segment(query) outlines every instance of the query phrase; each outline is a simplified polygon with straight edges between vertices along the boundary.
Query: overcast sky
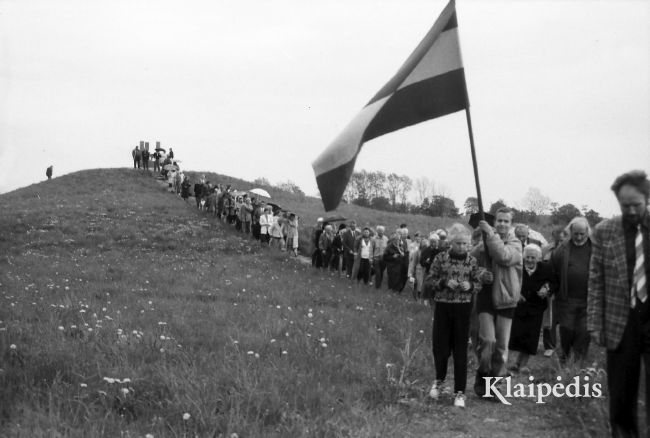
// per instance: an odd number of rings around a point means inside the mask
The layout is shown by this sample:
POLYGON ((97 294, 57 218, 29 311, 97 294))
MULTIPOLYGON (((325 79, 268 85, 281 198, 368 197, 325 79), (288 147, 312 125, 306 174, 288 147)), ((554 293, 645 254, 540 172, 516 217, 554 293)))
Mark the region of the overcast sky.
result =
MULTIPOLYGON (((46 166, 54 165, 54 176, 89 168, 132 166, 131 150, 141 139, 173 148, 185 169, 211 171, 251 180, 262 176, 274 182, 293 180, 309 195, 317 191, 311 163, 397 70, 433 24, 447 1, 186 0, 0 0, 0 163, 0 193, 44 180, 46 166)), ((616 175, 633 168, 650 168, 650 1, 457 1, 460 40, 468 86, 483 196, 486 207, 500 197, 516 207, 530 186, 538 187, 554 201, 588 206, 609 217, 618 210, 609 186, 616 175)), ((475 192, 465 114, 461 112, 404 129, 366 143, 355 167, 433 179, 460 205, 475 192)))

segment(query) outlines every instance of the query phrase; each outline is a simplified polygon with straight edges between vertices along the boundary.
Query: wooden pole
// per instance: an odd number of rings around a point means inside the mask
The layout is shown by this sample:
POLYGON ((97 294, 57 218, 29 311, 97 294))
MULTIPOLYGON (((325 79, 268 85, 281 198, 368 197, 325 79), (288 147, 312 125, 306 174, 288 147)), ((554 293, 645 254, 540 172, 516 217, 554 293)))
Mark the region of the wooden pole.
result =
POLYGON ((469 102, 467 102, 466 111, 466 117, 468 128, 470 143, 471 152, 473 167, 477 196, 480 218, 481 216, 481 220, 485 220, 485 216, 483 206, 480 184, 476 155, 475 150, 473 133, 471 120, 471 116, 469 106, 469 102))

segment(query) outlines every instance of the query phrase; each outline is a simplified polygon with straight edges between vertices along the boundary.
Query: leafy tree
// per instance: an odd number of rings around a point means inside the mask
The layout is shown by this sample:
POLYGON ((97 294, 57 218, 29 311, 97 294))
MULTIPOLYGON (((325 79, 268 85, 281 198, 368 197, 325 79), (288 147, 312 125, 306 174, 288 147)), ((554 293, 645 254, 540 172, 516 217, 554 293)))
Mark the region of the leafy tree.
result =
POLYGON ((267 178, 263 177, 257 177, 253 182, 254 185, 271 187, 271 184, 267 178))
POLYGON ((387 211, 391 211, 392 207, 390 201, 387 197, 381 196, 377 196, 379 197, 374 197, 371 201, 369 206, 374 209, 387 211))
POLYGON ((455 205, 453 200, 444 196, 437 195, 433 197, 433 198, 426 213, 432 216, 445 217, 458 217, 458 209, 455 205))
POLYGON ((574 205, 570 203, 561 206, 555 209, 551 213, 551 219, 554 224, 566 224, 575 217, 581 216, 581 211, 574 205))
POLYGON ((478 198, 476 197, 468 197, 465 201, 464 206, 464 210, 466 215, 470 215, 471 214, 476 213, 479 211, 478 198))
POLYGON ((585 217, 589 223, 592 227, 594 226, 603 220, 603 219, 598 212, 597 212, 592 209, 587 210, 589 211, 583 211, 585 217))
POLYGON ((508 207, 505 203, 503 199, 500 199, 493 203, 492 203, 488 212, 493 215, 496 215, 496 211, 502 208, 508 207))
POLYGON ((287 182, 281 182, 277 184, 276 185, 277 188, 284 191, 291 193, 298 196, 301 199, 305 197, 305 193, 302 190, 297 184, 290 180, 285 181, 287 182))

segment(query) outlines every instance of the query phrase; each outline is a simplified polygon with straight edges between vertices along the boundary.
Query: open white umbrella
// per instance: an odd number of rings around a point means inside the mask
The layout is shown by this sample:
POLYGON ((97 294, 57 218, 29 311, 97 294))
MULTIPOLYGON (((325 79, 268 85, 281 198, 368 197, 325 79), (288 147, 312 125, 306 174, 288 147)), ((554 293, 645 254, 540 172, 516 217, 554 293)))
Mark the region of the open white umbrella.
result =
POLYGON ((271 198, 270 194, 267 191, 260 188, 256 188, 249 191, 249 192, 263 197, 270 198, 271 198))

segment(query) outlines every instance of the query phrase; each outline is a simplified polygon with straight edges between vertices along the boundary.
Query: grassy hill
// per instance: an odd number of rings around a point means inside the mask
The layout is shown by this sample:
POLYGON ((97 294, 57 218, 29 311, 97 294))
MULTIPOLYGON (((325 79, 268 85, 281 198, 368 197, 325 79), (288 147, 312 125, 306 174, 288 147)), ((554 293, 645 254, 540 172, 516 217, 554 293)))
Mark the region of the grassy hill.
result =
MULTIPOLYGON (((453 408, 451 396, 434 403, 425 397, 434 374, 430 348, 431 310, 404 297, 367 288, 303 264, 276 250, 259 247, 256 241, 213 219, 170 193, 152 176, 130 169, 99 169, 75 173, 0 195, 0 383, 0 436, 152 436, 262 437, 321 436, 325 437, 436 436, 594 436, 607 433, 603 399, 550 399, 545 405, 523 398, 508 406, 482 401, 470 394, 466 411, 453 408)), ((406 222, 424 231, 434 219, 395 215, 345 205, 339 212, 372 224, 383 222, 388 226, 406 222)), ((299 200, 280 193, 271 193, 280 204, 296 211, 309 226, 322 210, 315 199, 299 200)), ((538 357, 531 364, 535 375, 550 382, 558 372, 553 362, 538 357)), ((251 188, 241 181, 237 188, 251 188)), ((211 180, 228 183, 215 175, 211 180)))

